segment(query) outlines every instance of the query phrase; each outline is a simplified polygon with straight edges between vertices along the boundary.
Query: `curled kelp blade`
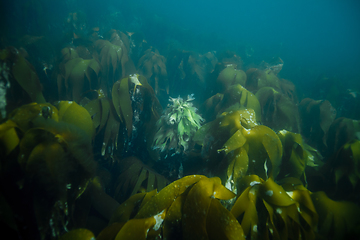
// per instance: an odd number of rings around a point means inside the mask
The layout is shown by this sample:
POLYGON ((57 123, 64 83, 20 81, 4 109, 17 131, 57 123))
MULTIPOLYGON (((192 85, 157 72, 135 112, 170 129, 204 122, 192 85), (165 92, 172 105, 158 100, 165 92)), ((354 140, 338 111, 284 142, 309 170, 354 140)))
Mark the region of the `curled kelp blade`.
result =
POLYGON ((172 204, 173 200, 177 198, 181 194, 190 186, 201 179, 205 177, 200 175, 190 175, 192 176, 187 176, 172 183, 167 186, 151 199, 141 208, 135 218, 142 218, 155 215, 163 210, 167 208, 172 204))

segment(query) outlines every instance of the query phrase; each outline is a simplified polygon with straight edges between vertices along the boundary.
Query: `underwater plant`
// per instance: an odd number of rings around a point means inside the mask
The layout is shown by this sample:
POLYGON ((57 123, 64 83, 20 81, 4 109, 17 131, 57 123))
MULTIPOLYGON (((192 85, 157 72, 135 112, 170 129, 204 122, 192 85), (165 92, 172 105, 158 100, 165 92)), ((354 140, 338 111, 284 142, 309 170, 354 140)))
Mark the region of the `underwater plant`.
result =
POLYGON ((146 191, 147 192, 153 191, 154 189, 161 190, 170 183, 167 179, 145 164, 139 159, 136 157, 132 156, 124 159, 118 160, 118 164, 115 171, 116 175, 114 194, 114 199, 121 203, 131 196, 137 193, 146 191))
POLYGON ((147 78, 151 85, 154 89, 156 95, 160 95, 161 92, 169 95, 169 85, 167 77, 166 62, 166 58, 160 54, 157 49, 149 49, 145 51, 143 56, 139 59, 138 66, 138 71, 147 78))
MULTIPOLYGON (((47 103, 42 104, 32 103, 16 109, 10 114, 8 120, 0 126, 0 133, 1 165, 6 166, 2 171, 1 177, 9 183, 9 187, 2 185, 7 190, 10 186, 14 189, 4 192, 4 196, 13 210, 17 224, 24 224, 23 220, 19 220, 19 214, 16 209, 20 199, 24 198, 30 201, 26 206, 31 214, 26 221, 35 221, 38 233, 42 239, 57 238, 65 231, 76 224, 73 214, 75 210, 75 203, 86 190, 89 182, 95 172, 95 162, 93 158, 91 145, 94 134, 93 123, 89 114, 86 110, 74 102, 63 101, 56 104, 57 108, 47 103), (15 183, 13 179, 9 178, 9 174, 16 174, 20 184, 15 183)), ((19 228, 20 234, 27 234, 23 230, 19 228)), ((35 223, 24 223, 32 225, 35 223)))
POLYGON ((42 90, 42 86, 36 73, 32 65, 22 55, 19 50, 13 47, 8 47, 0 51, 0 63, 2 64, 6 63, 9 68, 11 74, 8 78, 10 83, 10 87, 9 91, 14 99, 12 99, 12 103, 13 107, 19 107, 19 91, 16 87, 20 87, 21 91, 26 92, 29 100, 21 103, 24 103, 22 104, 32 102, 45 103, 46 101, 43 95, 42 90))
POLYGON ((238 110, 246 108, 249 109, 253 109, 255 113, 256 121, 258 123, 261 119, 261 107, 257 97, 245 88, 239 84, 235 84, 230 86, 227 90, 222 93, 219 93, 206 100, 202 107, 202 111, 205 112, 204 115, 208 121, 215 119, 218 116, 225 112, 233 110, 238 110))
POLYGON ((328 147, 328 153, 327 153, 329 156, 335 153, 345 144, 355 139, 360 139, 360 120, 351 119, 349 118, 341 117, 336 119, 335 119, 330 126, 328 131, 327 136, 326 142, 328 147))
POLYGON ((155 190, 147 193, 139 193, 134 195, 118 207, 110 221, 109 226, 98 235, 97 239, 163 239, 201 239, 205 237, 209 239, 244 239, 243 231, 241 226, 227 209, 221 205, 219 199, 224 200, 228 200, 235 197, 235 194, 230 191, 222 185, 220 179, 216 177, 210 178, 200 175, 191 175, 182 178, 170 184, 157 193, 155 190))
MULTIPOLYGON (((104 134, 102 142, 101 152, 101 156, 107 157, 113 155, 113 151, 117 149, 119 136, 120 122, 118 118, 114 108, 111 100, 104 96, 101 89, 100 89, 97 94, 96 98, 91 100, 89 99, 85 99, 89 102, 84 103, 84 107, 89 113, 92 119, 94 124, 94 129, 95 127, 97 136, 104 128, 104 134)), ((81 102, 85 102, 84 98, 81 102)))
POLYGON ((315 100, 308 98, 304 98, 298 106, 301 120, 301 131, 302 135, 309 145, 318 149, 321 153, 325 153, 327 148, 326 141, 326 136, 329 129, 336 117, 336 110, 332 106, 330 102, 326 100, 315 100))
POLYGON ((62 57, 62 61, 59 65, 59 71, 57 77, 57 81, 59 98, 62 99, 72 100, 78 102, 80 102, 82 94, 92 89, 98 89, 100 82, 98 77, 101 70, 101 66, 94 58, 86 59, 81 58, 77 52, 74 48, 65 48, 61 50, 62 57))
POLYGON ((279 172, 282 158, 283 148, 280 139, 274 131, 263 125, 259 125, 256 120, 256 115, 253 109, 241 109, 222 113, 215 120, 204 125, 197 131, 194 137, 194 141, 198 144, 202 146, 201 155, 205 162, 207 168, 210 173, 220 177, 225 182, 227 186, 235 192, 238 187, 239 180, 243 177, 250 174, 255 174, 265 179, 270 178, 275 179, 279 172))
POLYGON ((360 141, 357 139, 353 139, 342 146, 335 155, 329 162, 332 176, 336 185, 340 184, 341 180, 346 179, 348 184, 346 185, 351 185, 354 190, 359 184, 360 180, 360 141))
POLYGON ((153 148, 158 149, 162 152, 169 152, 173 150, 175 154, 179 154, 188 151, 191 143, 192 137, 195 133, 201 126, 203 119, 200 115, 196 113, 197 109, 191 103, 194 99, 192 95, 189 95, 186 101, 181 98, 182 97, 168 99, 172 103, 169 103, 163 114, 160 118, 156 123, 156 128, 157 130, 153 142, 153 148))
POLYGON ((202 55, 196 52, 181 50, 175 50, 170 52, 167 58, 167 68, 168 76, 173 76, 169 80, 169 95, 181 95, 185 92, 193 92, 201 100, 208 98, 207 84, 206 80, 208 75, 213 71, 214 67, 214 60, 216 63, 216 59, 213 54, 208 54, 202 55))
POLYGON ((112 88, 112 101, 116 112, 121 121, 126 125, 127 135, 130 139, 134 128, 134 123, 139 123, 143 120, 146 122, 156 121, 157 120, 162 109, 161 105, 156 97, 153 88, 149 84, 144 76, 137 74, 132 74, 115 82, 112 88), (148 117, 146 119, 140 119, 142 113, 148 117))
POLYGON ((257 239, 316 239, 316 229, 318 221, 318 215, 310 198, 310 192, 301 185, 296 184, 291 185, 298 187, 286 190, 281 186, 276 183, 271 177, 265 181, 256 175, 250 175, 241 179, 238 198, 231 210, 231 212, 241 224, 246 238, 257 239))
POLYGON ((255 95, 259 101, 261 106, 261 110, 262 123, 267 126, 277 131, 284 129, 293 132, 300 133, 300 121, 299 112, 296 103, 292 102, 290 99, 280 92, 271 87, 263 87, 257 91, 255 95))
POLYGON ((99 60, 102 68, 103 74, 105 79, 109 79, 108 84, 104 81, 102 88, 106 89, 110 88, 113 83, 118 79, 125 77, 126 75, 134 73, 135 67, 129 65, 134 65, 128 55, 129 53, 129 40, 127 36, 123 33, 119 31, 112 29, 105 35, 107 35, 106 39, 99 39, 94 43, 95 47, 99 54, 99 60))
POLYGON ((245 87, 250 91, 254 92, 254 93, 258 90, 263 87, 272 87, 276 90, 280 89, 280 81, 272 69, 268 69, 262 70, 255 68, 251 68, 246 71, 247 78, 245 87))
POLYGON ((121 152, 123 150, 131 154, 130 148, 140 146, 139 142, 145 143, 147 150, 151 150, 151 143, 154 132, 153 126, 160 116, 162 108, 152 88, 148 83, 144 76, 137 74, 132 74, 115 82, 112 87, 111 98, 107 97, 102 89, 96 90, 89 92, 89 97, 84 97, 81 102, 89 112, 93 120, 97 137, 101 137, 101 156, 105 156, 105 158, 111 161, 109 168, 114 162, 113 154, 121 152), (137 141, 137 144, 131 144, 137 141))
POLYGON ((360 233, 360 220, 359 216, 360 212, 360 207, 356 204, 352 202, 344 201, 335 201, 330 199, 324 192, 320 191, 314 193, 310 195, 314 206, 319 216, 318 229, 318 233, 325 239, 332 239, 336 240, 347 239, 359 239, 360 233))
POLYGON ((230 64, 228 65, 227 65, 225 69, 222 70, 218 76, 217 81, 219 88, 218 87, 218 92, 222 92, 228 89, 230 86, 238 84, 245 86, 246 80, 246 73, 240 69, 236 69, 235 65, 230 64))
POLYGON ((312 167, 318 169, 322 164, 322 158, 318 151, 312 148, 306 144, 300 134, 291 132, 284 129, 277 133, 282 143, 283 147, 283 156, 279 174, 276 179, 291 178, 296 178, 300 180, 304 186, 307 186, 307 180, 305 171, 307 167, 312 167))
POLYGON ((65 81, 64 85, 67 90, 67 92, 71 92, 70 95, 71 96, 70 100, 80 101, 80 95, 90 89, 97 89, 99 82, 98 77, 100 70, 100 66, 97 61, 93 59, 85 60, 81 58, 76 58, 69 61, 65 64, 65 76, 64 81, 65 81))
POLYGON ((218 61, 220 64, 221 65, 225 66, 229 65, 233 65, 235 69, 242 69, 243 65, 243 61, 242 59, 236 52, 227 50, 227 51, 220 52, 217 56, 218 56, 218 61))

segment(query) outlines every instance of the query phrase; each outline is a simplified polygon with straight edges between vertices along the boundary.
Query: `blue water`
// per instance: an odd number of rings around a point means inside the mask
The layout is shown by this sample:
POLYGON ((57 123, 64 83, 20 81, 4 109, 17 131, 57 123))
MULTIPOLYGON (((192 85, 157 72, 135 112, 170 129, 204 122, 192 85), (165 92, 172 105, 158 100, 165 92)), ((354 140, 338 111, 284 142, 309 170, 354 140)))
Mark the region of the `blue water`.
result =
MULTIPOLYGON (((300 92, 300 97, 323 98, 323 96, 314 94, 319 87, 330 88, 330 84, 341 85, 343 89, 360 95, 360 74, 358 70, 360 65, 360 1, 348 0, 288 1, 284 0, 270 1, 263 0, 245 1, 213 1, 197 0, 169 1, 161 0, 147 1, 143 0, 127 1, 70 0, 66 1, 37 1, 18 0, 10 2, 0 2, 3 13, 0 19, 3 34, 15 37, 22 34, 35 35, 45 35, 53 45, 60 47, 67 29, 63 26, 70 12, 82 12, 86 15, 87 28, 100 27, 100 33, 104 34, 111 29, 117 29, 124 32, 140 32, 150 45, 158 49, 166 57, 169 44, 180 49, 193 51, 201 54, 211 51, 221 52, 227 49, 236 52, 243 60, 245 69, 250 66, 258 66, 262 61, 269 62, 274 58, 280 57, 285 63, 279 76, 292 81, 300 92), (333 80, 327 87, 319 80, 327 77, 333 80)), ((4 46, 11 45, 11 41, 4 46)))
POLYGON ((345 82, 359 80, 359 74, 357 70, 360 65, 360 1, 354 0, 348 0, 288 1, 284 0, 270 1, 265 0, 243 1, 220 1, 192 0, 174 1, 156 0, 148 1, 144 0, 132 1, 77 1, 35 1, 31 2, 23 0, 18 0, 8 3, 0 3, 8 10, 5 22, 8 26, 20 24, 27 31, 37 33, 37 22, 40 21, 47 24, 50 32, 61 30, 61 25, 69 12, 83 10, 87 15, 89 25, 101 25, 105 28, 123 28, 130 31, 143 31, 153 46, 163 42, 167 38, 172 38, 178 41, 186 48, 197 47, 199 52, 204 51, 227 49, 238 51, 240 55, 245 46, 254 48, 254 57, 259 60, 267 60, 275 56, 281 57, 284 61, 284 67, 282 71, 282 77, 301 83, 310 83, 320 74, 335 75, 345 82), (36 16, 36 12, 30 12, 40 4, 42 8, 42 16, 36 16), (197 35, 201 44, 194 43, 197 35), (120 13, 122 17, 117 18, 115 13, 120 13), (180 28, 182 32, 176 33, 180 28))
POLYGON ((163 16, 171 22, 192 31, 196 34, 209 35, 209 42, 213 41, 215 45, 209 46, 215 49, 219 47, 211 37, 220 38, 224 45, 235 50, 242 46, 251 46, 257 59, 267 60, 274 56, 279 56, 285 61, 281 76, 305 85, 310 84, 321 74, 341 78, 344 82, 359 80, 358 66, 360 66, 360 2, 355 0, 335 1, 331 0, 323 1, 265 1, 261 0, 249 1, 197 1, 185 0, 183 1, 142 1, 148 11, 163 16))

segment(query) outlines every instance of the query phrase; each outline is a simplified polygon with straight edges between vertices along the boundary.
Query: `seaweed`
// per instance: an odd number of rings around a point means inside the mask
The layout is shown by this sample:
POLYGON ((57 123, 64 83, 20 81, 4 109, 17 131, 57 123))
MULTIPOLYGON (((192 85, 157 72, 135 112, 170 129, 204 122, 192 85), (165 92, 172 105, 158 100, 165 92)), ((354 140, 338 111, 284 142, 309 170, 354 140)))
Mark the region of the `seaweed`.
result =
POLYGON ((259 101, 261 106, 261 119, 263 124, 270 127, 276 131, 283 129, 294 132, 299 133, 300 131, 300 121, 299 112, 296 104, 283 94, 270 87, 263 87, 257 91, 255 95, 259 101))
POLYGON ((169 180, 159 174, 148 166, 143 163, 136 157, 132 156, 118 161, 118 167, 117 176, 115 181, 114 198, 120 202, 122 202, 130 196, 132 196, 140 191, 144 191, 149 192, 155 189, 161 190, 167 185, 169 184, 169 180))
POLYGON ((157 49, 149 49, 145 51, 143 56, 139 59, 138 66, 138 70, 140 74, 146 77, 154 90, 156 95, 158 95, 161 93, 169 95, 169 85, 167 77, 166 62, 166 58, 159 53, 157 49))
POLYGON ((267 127, 256 123, 256 113, 251 109, 244 109, 235 111, 225 112, 213 121, 202 126, 197 132, 194 137, 194 141, 203 146, 203 149, 209 151, 205 156, 207 166, 210 171, 213 171, 227 181, 233 181, 234 185, 232 189, 236 190, 238 182, 243 175, 248 174, 257 174, 264 178, 275 178, 279 173, 283 150, 281 142, 279 138, 274 131, 267 127))
MULTIPOLYGON (((42 86, 36 73, 33 67, 21 54, 17 48, 11 47, 6 48, 0 51, 0 60, 5 62, 9 62, 8 65, 11 66, 11 73, 13 78, 9 78, 12 80, 13 79, 20 85, 21 89, 27 93, 31 101, 41 103, 45 103, 46 101, 42 93, 42 86)), ((13 83, 10 80, 10 86, 12 87, 13 83)))
POLYGON ((245 86, 246 80, 246 75, 244 71, 237 69, 231 64, 229 65, 227 65, 226 68, 221 71, 217 79, 218 84, 220 87, 218 91, 221 92, 222 92, 230 87, 230 86, 238 84, 245 86))

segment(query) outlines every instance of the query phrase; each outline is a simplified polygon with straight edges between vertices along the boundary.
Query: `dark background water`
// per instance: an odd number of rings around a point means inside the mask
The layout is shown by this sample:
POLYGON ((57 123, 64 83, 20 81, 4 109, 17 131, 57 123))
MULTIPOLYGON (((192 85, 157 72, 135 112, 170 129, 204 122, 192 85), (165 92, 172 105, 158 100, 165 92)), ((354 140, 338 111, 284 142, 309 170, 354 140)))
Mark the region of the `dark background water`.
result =
POLYGON ((245 63, 258 65, 262 60, 269 61, 275 57, 281 57, 285 63, 280 76, 294 82, 299 88, 306 89, 317 87, 316 81, 323 76, 334 78, 347 88, 357 89, 360 85, 360 76, 359 72, 360 60, 360 1, 354 0, 346 0, 288 1, 284 0, 274 1, 259 0, 249 1, 217 1, 195 0, 171 1, 159 0, 115 1, 81 0, 53 1, 35 0, 29 1, 23 0, 1 1, 1 20, 2 34, 13 34, 18 33, 36 35, 43 35, 45 30, 48 37, 55 42, 60 39, 64 31, 63 27, 69 12, 82 11, 86 14, 89 27, 99 26, 104 33, 113 27, 122 31, 141 31, 150 44, 157 47, 163 55, 169 43, 180 48, 200 52, 230 50, 236 51, 243 59, 245 63), (247 51, 251 53, 250 57, 246 56, 247 51))

